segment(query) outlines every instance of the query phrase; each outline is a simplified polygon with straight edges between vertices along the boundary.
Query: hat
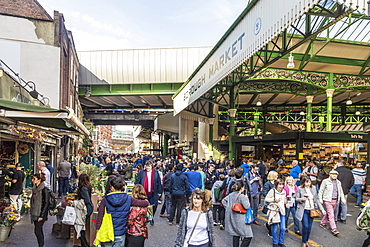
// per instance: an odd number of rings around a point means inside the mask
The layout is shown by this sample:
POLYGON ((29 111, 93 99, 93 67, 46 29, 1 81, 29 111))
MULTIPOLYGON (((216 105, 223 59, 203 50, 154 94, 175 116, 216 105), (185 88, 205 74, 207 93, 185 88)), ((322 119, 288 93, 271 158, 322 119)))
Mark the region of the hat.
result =
POLYGON ((20 167, 23 168, 25 167, 21 164, 23 163, 18 163, 17 162, 16 167, 20 167))
POLYGON ((339 173, 335 170, 331 170, 329 174, 337 174, 339 173))

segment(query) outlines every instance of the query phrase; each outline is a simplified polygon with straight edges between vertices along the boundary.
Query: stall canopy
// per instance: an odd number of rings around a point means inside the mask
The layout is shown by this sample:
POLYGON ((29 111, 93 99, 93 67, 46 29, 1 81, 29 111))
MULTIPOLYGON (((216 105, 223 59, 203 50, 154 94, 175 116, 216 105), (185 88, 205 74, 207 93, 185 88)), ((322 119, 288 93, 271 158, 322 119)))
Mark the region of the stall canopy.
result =
POLYGON ((59 129, 59 134, 65 133, 68 134, 76 134, 76 130, 80 134, 89 135, 89 132, 86 128, 77 117, 72 109, 69 108, 65 109, 57 109, 17 102, 4 99, 0 99, 0 122, 4 122, 10 124, 12 119, 14 121, 14 125, 18 121, 43 127, 59 129))

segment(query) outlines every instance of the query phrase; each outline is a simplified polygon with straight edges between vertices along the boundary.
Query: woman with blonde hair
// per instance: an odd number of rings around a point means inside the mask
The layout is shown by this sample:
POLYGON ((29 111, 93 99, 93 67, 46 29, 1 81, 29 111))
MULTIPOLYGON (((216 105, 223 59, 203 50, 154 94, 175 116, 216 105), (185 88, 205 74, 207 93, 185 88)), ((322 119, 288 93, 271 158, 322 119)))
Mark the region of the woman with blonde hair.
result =
POLYGON ((294 230, 297 235, 301 235, 300 231, 299 230, 299 222, 296 216, 296 206, 297 208, 296 201, 296 193, 298 188, 293 177, 292 176, 288 176, 285 180, 285 184, 284 189, 286 191, 286 195, 287 203, 285 208, 286 230, 287 232, 288 230, 288 219, 291 211, 292 215, 294 224, 294 230))
MULTIPOLYGON (((144 247, 144 241, 148 238, 147 219, 147 215, 148 207, 143 207, 135 206, 131 207, 129 215, 127 222, 127 238, 126 247, 144 247)), ((136 184, 132 191, 132 197, 139 200, 146 200, 147 196, 144 188, 141 184, 136 184)))
POLYGON ((211 210, 209 210, 205 192, 200 189, 196 188, 192 192, 190 199, 190 206, 182 210, 177 236, 175 243, 175 247, 183 247, 186 242, 189 247, 215 247, 214 234, 213 216, 211 210))
MULTIPOLYGON (((275 182, 278 178, 278 173, 275 171, 269 171, 267 178, 268 181, 265 183, 261 192, 261 193, 265 198, 266 196, 270 190, 274 188, 274 184, 275 182)), ((265 225, 268 230, 269 233, 267 234, 270 236, 272 236, 271 227, 267 222, 265 225)), ((262 211, 267 211, 267 203, 265 199, 264 204, 264 208, 262 211)), ((265 213, 267 212, 263 212, 265 213)))

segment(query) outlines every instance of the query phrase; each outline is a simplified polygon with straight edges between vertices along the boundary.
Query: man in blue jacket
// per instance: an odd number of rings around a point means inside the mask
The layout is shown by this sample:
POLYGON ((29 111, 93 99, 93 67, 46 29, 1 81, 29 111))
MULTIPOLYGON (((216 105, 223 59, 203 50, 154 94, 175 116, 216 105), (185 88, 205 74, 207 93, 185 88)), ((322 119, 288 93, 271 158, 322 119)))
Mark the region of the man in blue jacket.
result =
POLYGON ((182 162, 176 165, 176 173, 171 176, 170 185, 170 190, 172 199, 169 220, 169 224, 172 225, 175 214, 176 209, 177 210, 176 219, 176 225, 178 225, 180 221, 181 213, 182 209, 184 208, 185 202, 185 197, 188 190, 189 192, 189 188, 188 177, 182 172, 183 166, 182 162))
POLYGON ((199 172, 195 171, 195 166, 193 165, 192 164, 189 168, 190 171, 184 173, 188 177, 189 185, 189 197, 191 193, 195 188, 197 188, 201 189, 203 184, 202 176, 199 172))
MULTIPOLYGON (((149 160, 145 163, 145 170, 140 171, 136 179, 135 184, 140 184, 143 186, 148 198, 147 198, 151 206, 152 204, 153 206, 153 219, 157 208, 159 197, 161 196, 162 192, 162 188, 161 179, 159 174, 157 170, 153 169, 153 162, 149 160)), ((154 222, 154 221, 150 222, 153 226, 154 222)))

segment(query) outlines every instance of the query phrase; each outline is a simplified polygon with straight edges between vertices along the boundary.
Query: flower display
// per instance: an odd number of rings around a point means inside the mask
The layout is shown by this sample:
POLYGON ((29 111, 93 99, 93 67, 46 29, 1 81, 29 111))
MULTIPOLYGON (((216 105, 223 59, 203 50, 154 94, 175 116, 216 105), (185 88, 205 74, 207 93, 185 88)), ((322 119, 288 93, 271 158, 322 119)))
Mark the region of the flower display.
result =
POLYGON ((20 216, 18 212, 15 208, 14 206, 10 205, 9 204, 7 201, 4 200, 0 202, 0 226, 12 226, 17 222, 20 220, 20 216))

